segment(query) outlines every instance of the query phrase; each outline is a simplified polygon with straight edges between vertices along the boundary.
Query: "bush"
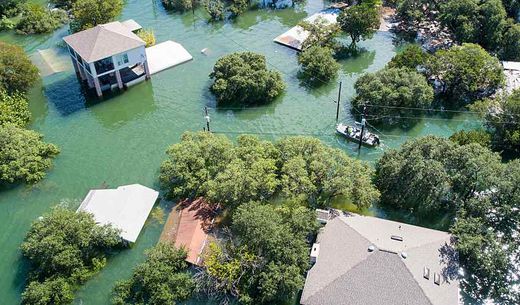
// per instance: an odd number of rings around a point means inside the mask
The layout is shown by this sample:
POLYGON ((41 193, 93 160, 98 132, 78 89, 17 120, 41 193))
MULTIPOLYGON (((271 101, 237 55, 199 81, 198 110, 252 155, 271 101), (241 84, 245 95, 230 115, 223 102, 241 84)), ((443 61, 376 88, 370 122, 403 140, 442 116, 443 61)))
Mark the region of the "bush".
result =
POLYGON ((485 131, 481 130, 472 130, 468 131, 462 130, 453 134, 449 139, 454 142, 460 145, 465 145, 469 144, 474 143, 478 144, 484 147, 489 147, 491 143, 491 135, 485 131))
POLYGON ((195 8, 199 5, 199 0, 162 0, 162 2, 165 8, 171 10, 180 11, 178 12, 183 12, 194 9, 195 8))
POLYGON ((14 93, 10 95, 4 90, 0 88, 0 127, 9 124, 14 125, 18 127, 25 127, 29 121, 31 116, 30 112, 29 112, 27 99, 22 95, 18 93, 14 93))
POLYGON ((42 136, 34 131, 26 130, 8 124, 0 127, 0 156, 0 182, 7 183, 12 183, 20 181, 24 181, 28 183, 34 183, 39 181, 44 178, 45 172, 51 168, 52 164, 52 160, 59 152, 58 148, 52 144, 48 144, 42 141, 42 136))
POLYGON ((314 85, 321 84, 336 77, 340 66, 332 56, 332 50, 320 47, 310 47, 299 54, 298 59, 300 66, 300 77, 305 80, 314 85))
POLYGON ((36 34, 49 33, 53 31, 58 28, 67 21, 68 18, 66 12, 61 10, 57 10, 52 12, 48 10, 42 6, 37 4, 33 4, 31 5, 27 5, 23 10, 22 17, 18 23, 16 27, 19 33, 24 34, 36 34))
POLYGON ((375 73, 369 73, 362 76, 357 80, 354 86, 356 91, 356 95, 352 102, 353 107, 358 113, 362 111, 363 107, 367 104, 366 112, 371 122, 380 123, 384 122, 391 124, 399 123, 399 116, 407 116, 416 112, 405 108, 428 108, 430 107, 434 97, 433 89, 429 86, 424 76, 407 68, 386 68, 375 73))
POLYGON ((0 88, 5 89, 8 93, 19 92, 25 92, 32 87, 34 83, 38 78, 38 70, 32 63, 23 50, 23 49, 17 46, 8 44, 0 41, 0 88))
POLYGON ((74 298, 73 291, 73 287, 64 279, 60 277, 53 279, 48 279, 43 282, 34 281, 30 282, 26 289, 22 294, 22 305, 66 305, 71 304, 74 298))
POLYGON ((114 18, 121 13, 123 6, 123 0, 77 0, 73 5, 71 13, 72 13, 73 18, 70 24, 71 31, 76 32, 84 30, 98 25, 107 23, 114 20, 114 18))
POLYGON ((242 14, 248 10, 249 6, 249 1, 247 0, 230 0, 229 12, 230 11, 233 17, 234 15, 235 17, 242 14))
POLYGON ((267 103, 272 101, 284 91, 285 85, 279 72, 267 70, 266 60, 264 56, 250 52, 244 52, 240 53, 234 53, 220 58, 216 63, 210 76, 214 81, 210 88, 212 93, 216 95, 217 101, 221 104, 232 104, 249 105, 267 103))
POLYGON ((222 20, 224 17, 224 12, 225 8, 224 7, 224 3, 220 0, 205 0, 203 3, 205 9, 210 16, 211 21, 212 20, 222 20))
POLYGON ((155 45, 156 41, 156 39, 153 31, 151 30, 140 29, 136 34, 146 43, 146 47, 149 47, 155 45))

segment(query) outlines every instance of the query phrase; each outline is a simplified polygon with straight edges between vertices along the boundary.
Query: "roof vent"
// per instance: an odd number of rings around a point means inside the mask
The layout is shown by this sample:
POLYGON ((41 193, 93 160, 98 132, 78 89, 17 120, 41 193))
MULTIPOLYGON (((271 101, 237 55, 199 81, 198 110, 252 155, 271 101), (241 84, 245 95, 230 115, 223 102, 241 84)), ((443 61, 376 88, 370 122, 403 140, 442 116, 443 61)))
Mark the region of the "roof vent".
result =
POLYGON ((313 264, 317 262, 319 255, 320 248, 320 244, 318 243, 314 243, 311 250, 310 260, 311 264, 313 264))
POLYGON ((403 237, 395 235, 392 235, 391 238, 393 240, 402 242, 403 241, 403 237))
POLYGON ((436 273, 434 273, 434 282, 436 285, 440 285, 440 280, 441 282, 440 275, 441 274, 436 273))
POLYGON ((405 259, 408 257, 408 254, 405 252, 401 252, 401 256, 404 260, 405 259))
POLYGON ((430 269, 426 267, 424 267, 423 273, 423 277, 428 280, 429 280, 430 276, 430 269))
POLYGON ((368 248, 368 252, 373 252, 375 250, 375 246, 374 245, 370 245, 368 248))

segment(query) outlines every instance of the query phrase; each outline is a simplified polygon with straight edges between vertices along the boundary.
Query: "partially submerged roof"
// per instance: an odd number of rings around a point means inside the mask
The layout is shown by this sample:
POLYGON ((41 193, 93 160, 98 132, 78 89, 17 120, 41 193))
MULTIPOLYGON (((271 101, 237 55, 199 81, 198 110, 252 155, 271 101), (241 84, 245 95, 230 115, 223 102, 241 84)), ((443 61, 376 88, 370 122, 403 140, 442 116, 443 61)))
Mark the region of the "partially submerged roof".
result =
POLYGON ((121 237, 130 242, 135 242, 146 220, 158 197, 159 193, 154 190, 139 184, 133 184, 118 187, 117 189, 104 189, 90 190, 77 211, 83 211, 92 213, 96 222, 103 225, 110 224, 121 230, 121 237))
POLYGON ((122 22, 121 23, 131 31, 134 32, 142 29, 142 26, 139 24, 134 20, 132 19, 127 20, 122 22))
POLYGON ((145 46, 145 42, 130 30, 130 28, 117 21, 101 25, 64 37, 64 41, 71 47, 87 62, 91 63, 138 47, 145 46))
POLYGON ((456 253, 451 244, 451 236, 447 233, 377 218, 350 214, 342 214, 329 221, 319 234, 317 241, 320 245, 320 252, 315 265, 309 270, 300 303, 306 305, 344 304, 353 305, 369 304, 373 305, 394 304, 421 305, 421 304, 444 305, 458 304, 458 265, 456 253), (436 273, 440 279, 439 285, 433 281, 436 273), (428 280, 425 276, 425 270, 429 270, 428 280))

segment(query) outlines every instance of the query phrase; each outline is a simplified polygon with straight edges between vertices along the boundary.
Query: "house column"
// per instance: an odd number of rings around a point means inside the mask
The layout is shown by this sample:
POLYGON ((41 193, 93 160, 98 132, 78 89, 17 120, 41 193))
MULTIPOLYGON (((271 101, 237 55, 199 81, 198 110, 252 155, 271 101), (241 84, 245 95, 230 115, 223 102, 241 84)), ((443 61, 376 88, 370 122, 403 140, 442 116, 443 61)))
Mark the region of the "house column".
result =
POLYGON ((145 60, 143 64, 144 66, 146 77, 147 80, 151 78, 151 76, 147 60, 145 60))
POLYGON ((102 97, 102 92, 100 84, 98 77, 94 77, 94 84, 98 97, 102 97))
POLYGON ((80 73, 78 68, 78 64, 75 58, 71 56, 72 63, 75 71, 76 75, 80 75, 78 74, 80 73))
POLYGON ((116 70, 115 73, 119 89, 123 89, 123 84, 120 72, 120 70, 116 70))
POLYGON ((94 86, 93 77, 89 75, 87 75, 87 81, 89 88, 94 88, 94 86))
POLYGON ((76 64, 78 64, 79 72, 81 80, 83 80, 83 81, 87 79, 86 74, 86 72, 83 66, 78 63, 76 64))

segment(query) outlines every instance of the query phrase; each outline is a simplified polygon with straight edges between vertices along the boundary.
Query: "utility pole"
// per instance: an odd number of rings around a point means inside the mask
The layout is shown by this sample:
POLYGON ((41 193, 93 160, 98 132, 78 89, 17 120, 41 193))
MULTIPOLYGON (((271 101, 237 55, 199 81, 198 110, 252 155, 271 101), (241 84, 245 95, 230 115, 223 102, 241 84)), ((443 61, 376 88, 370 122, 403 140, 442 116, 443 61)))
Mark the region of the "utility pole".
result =
POLYGON ((362 126, 359 142, 358 152, 362 151, 361 150, 364 133, 366 122, 365 116, 366 112, 366 106, 364 106, 363 111, 361 123, 362 126))
POLYGON ((210 117, 208 112, 208 108, 206 106, 205 108, 205 116, 207 131, 210 132, 210 117))
POLYGON ((341 93, 342 85, 342 81, 340 81, 339 86, 338 96, 337 103, 336 120, 336 124, 338 121, 339 117, 340 105, 341 93))

